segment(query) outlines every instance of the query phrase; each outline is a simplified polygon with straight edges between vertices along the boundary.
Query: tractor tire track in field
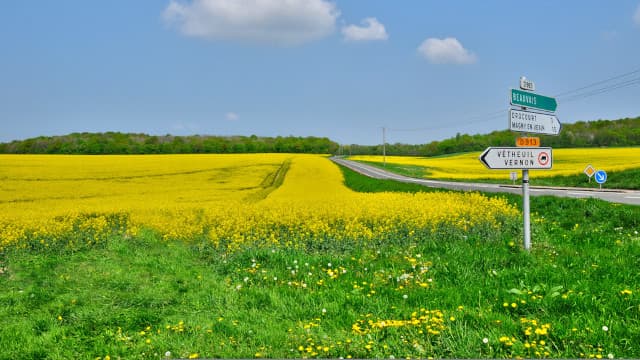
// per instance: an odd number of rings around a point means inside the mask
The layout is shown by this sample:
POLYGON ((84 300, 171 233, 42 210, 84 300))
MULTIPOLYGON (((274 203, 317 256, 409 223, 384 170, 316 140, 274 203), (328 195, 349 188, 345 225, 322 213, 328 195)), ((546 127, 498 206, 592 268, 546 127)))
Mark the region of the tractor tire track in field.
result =
POLYGON ((250 202, 257 202, 264 199, 272 192, 281 186, 288 171, 291 165, 292 159, 286 159, 278 168, 276 171, 269 174, 264 178, 260 185, 261 190, 246 197, 245 199, 250 202))
POLYGON ((211 172, 232 171, 236 168, 212 168, 175 172, 159 173, 136 175, 116 176, 94 177, 80 177, 40 178, 23 178, 15 179, 6 177, 2 180, 9 180, 30 181, 34 182, 43 181, 97 181, 120 180, 126 180, 152 178, 165 177, 184 175, 190 175, 211 172))

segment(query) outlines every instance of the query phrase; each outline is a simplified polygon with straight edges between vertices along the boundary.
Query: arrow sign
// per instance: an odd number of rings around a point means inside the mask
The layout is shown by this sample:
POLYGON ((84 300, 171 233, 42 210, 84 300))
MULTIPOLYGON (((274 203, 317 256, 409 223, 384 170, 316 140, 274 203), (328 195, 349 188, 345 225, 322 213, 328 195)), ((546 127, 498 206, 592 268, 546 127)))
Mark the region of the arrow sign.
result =
POLYGON ((552 169, 552 148, 548 147, 489 147, 480 155, 479 159, 488 169, 552 169))
POLYGON ((542 134, 553 135, 559 135, 561 128, 561 124, 555 115, 545 114, 533 112, 510 109, 509 114, 509 129, 513 131, 542 134))
POLYGON ((555 111, 557 107, 557 103, 555 98, 545 96, 537 94, 530 92, 523 91, 515 89, 511 89, 511 97, 510 101, 511 105, 515 105, 525 107, 529 107, 547 111, 551 112, 555 111))
POLYGON ((605 183, 607 179, 607 173, 603 170, 599 170, 595 172, 594 176, 596 183, 601 184, 605 183))

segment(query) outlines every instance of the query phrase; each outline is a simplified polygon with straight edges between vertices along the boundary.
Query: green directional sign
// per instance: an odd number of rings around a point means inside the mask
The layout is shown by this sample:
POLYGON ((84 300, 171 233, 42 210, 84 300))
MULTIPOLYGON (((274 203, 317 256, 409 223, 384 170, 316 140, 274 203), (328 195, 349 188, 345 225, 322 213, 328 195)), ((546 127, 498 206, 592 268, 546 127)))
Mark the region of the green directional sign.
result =
POLYGON ((555 98, 545 96, 537 94, 531 92, 523 91, 515 89, 511 89, 511 105, 514 105, 539 109, 554 112, 557 107, 557 103, 555 98))

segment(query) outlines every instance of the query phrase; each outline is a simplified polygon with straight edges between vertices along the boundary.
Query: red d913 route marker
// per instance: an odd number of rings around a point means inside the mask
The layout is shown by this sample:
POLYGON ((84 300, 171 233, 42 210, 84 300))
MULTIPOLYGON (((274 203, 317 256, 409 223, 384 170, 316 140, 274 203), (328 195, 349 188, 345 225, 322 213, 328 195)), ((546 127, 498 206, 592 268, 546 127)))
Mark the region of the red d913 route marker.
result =
POLYGON ((519 147, 539 147, 541 143, 539 137, 519 137, 517 138, 516 139, 516 146, 519 147))

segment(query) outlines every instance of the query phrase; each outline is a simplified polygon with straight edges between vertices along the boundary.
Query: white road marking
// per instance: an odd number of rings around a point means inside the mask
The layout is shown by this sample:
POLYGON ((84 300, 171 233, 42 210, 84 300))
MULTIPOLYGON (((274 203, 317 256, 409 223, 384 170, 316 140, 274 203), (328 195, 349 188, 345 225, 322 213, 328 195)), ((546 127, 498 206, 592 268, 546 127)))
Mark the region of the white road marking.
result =
MULTIPOLYGON (((509 192, 513 193, 521 188, 509 189, 497 184, 467 183, 462 183, 410 178, 395 174, 391 174, 382 169, 373 168, 364 164, 360 164, 349 161, 338 160, 335 162, 340 163, 357 171, 368 173, 370 177, 385 178, 400 181, 420 184, 432 187, 437 187, 451 189, 469 189, 467 191, 488 191, 509 192)), ((554 196, 562 196, 561 193, 565 196, 571 196, 575 198, 589 197, 594 198, 599 198, 607 201, 624 203, 623 199, 630 199, 625 202, 636 205, 640 205, 640 197, 639 192, 635 191, 627 196, 621 194, 615 195, 597 191, 566 191, 558 189, 534 189, 530 188, 530 192, 536 192, 554 196)))
POLYGON ((588 194, 581 192, 568 192, 566 193, 570 195, 585 196, 590 196, 590 194, 588 194))

